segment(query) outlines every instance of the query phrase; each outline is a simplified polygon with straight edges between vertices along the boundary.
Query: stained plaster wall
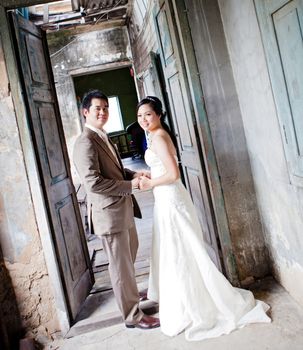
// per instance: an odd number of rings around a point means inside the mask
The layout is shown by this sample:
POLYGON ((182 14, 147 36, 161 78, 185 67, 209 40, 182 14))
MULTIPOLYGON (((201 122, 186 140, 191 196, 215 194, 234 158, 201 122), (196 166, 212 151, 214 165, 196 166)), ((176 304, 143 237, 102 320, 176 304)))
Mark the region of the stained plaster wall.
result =
POLYGON ((205 106, 220 178, 229 228, 240 281, 251 281, 253 277, 259 278, 269 273, 268 254, 265 244, 257 203, 240 108, 232 70, 219 9, 217 2, 204 0, 197 1, 187 0, 188 15, 198 68, 205 101, 205 106))
POLYGON ((233 69, 243 120, 245 132, 261 218, 266 241, 271 255, 273 270, 275 276, 297 301, 303 304, 303 238, 302 234, 303 220, 303 189, 290 184, 278 117, 276 111, 269 76, 253 1, 249 0, 240 1, 234 0, 219 0, 222 18, 233 69))
MULTIPOLYGON (((33 335, 43 343, 59 329, 54 306, 54 300, 40 239, 41 232, 38 231, 36 213, 33 205, 30 185, 28 179, 29 171, 33 171, 34 167, 30 170, 26 170, 24 151, 24 147, 30 149, 30 144, 21 144, 20 135, 20 128, 27 127, 24 115, 24 124, 18 126, 10 88, 12 82, 9 83, 5 59, 0 40, 0 122, 1 126, 0 133, 0 175, 1 179, 0 186, 0 244, 3 255, 3 263, 1 271, 0 298, 5 318, 1 319, 8 328, 10 324, 18 325, 16 318, 20 318, 19 326, 26 331, 26 335, 33 335), (16 301, 15 312, 6 310, 6 306, 13 304, 13 297, 16 301)), ((18 331, 16 326, 8 330, 9 335, 18 331)))
MULTIPOLYGON (((58 99, 69 155, 72 155, 73 146, 75 141, 81 130, 81 123, 74 86, 73 76, 84 75, 121 67, 131 64, 131 56, 128 35, 126 27, 106 28, 92 26, 87 32, 77 34, 76 30, 62 31, 51 33, 47 36, 55 82, 58 99)), ((80 183, 72 162, 71 161, 71 170, 74 181, 80 183)), ((95 88, 93 80, 91 88, 95 88)))

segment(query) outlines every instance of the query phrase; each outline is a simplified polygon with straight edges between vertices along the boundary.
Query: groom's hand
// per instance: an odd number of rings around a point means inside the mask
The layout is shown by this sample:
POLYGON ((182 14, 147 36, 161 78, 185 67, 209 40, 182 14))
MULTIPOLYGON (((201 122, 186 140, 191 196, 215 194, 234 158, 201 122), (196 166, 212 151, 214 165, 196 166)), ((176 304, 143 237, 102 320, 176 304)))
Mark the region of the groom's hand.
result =
POLYGON ((139 189, 142 190, 147 190, 152 188, 151 183, 151 179, 146 176, 141 176, 140 178, 139 185, 139 189))
POLYGON ((140 179, 139 177, 135 177, 131 180, 132 188, 133 189, 139 189, 139 183, 140 179))

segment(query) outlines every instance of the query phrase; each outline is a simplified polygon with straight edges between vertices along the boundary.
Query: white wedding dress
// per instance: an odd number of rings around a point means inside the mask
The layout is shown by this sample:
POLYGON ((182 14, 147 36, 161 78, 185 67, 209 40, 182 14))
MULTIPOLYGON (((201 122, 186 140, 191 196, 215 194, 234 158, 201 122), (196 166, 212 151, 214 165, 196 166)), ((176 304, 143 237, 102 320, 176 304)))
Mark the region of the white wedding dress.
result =
MULTIPOLYGON (((185 330, 185 336, 187 340, 199 340, 216 337, 228 333, 249 323, 262 322, 271 322, 270 318, 265 313, 270 307, 262 301, 255 300, 253 294, 249 291, 233 287, 213 263, 209 257, 204 246, 202 233, 196 212, 189 194, 179 179, 174 184, 157 186, 153 190, 155 202, 154 209, 154 218, 153 237, 149 283, 148 298, 159 303, 159 315, 162 332, 169 336, 174 336, 185 330)), ((145 155, 146 164, 151 168, 151 178, 159 177, 165 173, 165 169, 161 161, 152 150, 147 149, 145 155)))

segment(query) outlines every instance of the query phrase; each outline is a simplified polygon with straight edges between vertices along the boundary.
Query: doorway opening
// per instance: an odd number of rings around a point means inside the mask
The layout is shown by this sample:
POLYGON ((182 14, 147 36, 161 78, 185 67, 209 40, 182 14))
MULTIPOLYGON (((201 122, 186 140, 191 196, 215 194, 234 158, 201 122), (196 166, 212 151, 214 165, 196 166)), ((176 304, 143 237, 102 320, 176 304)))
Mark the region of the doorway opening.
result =
MULTIPOLYGON (((202 157, 197 146, 195 129, 193 123, 193 117, 189 108, 190 104, 190 99, 188 93, 179 77, 182 77, 182 71, 174 72, 171 70, 161 72, 165 76, 165 80, 170 79, 170 84, 169 89, 171 96, 167 99, 167 91, 162 91, 162 101, 169 101, 172 107, 170 111, 174 111, 172 119, 172 123, 176 128, 176 132, 178 133, 180 150, 182 150, 181 159, 184 170, 184 175, 187 178, 186 183, 192 194, 195 202, 202 216, 202 221, 207 229, 209 223, 213 218, 208 207, 205 208, 205 204, 211 205, 207 191, 203 191, 207 183, 201 174, 199 167, 202 157), (173 73, 172 77, 168 77, 169 73, 173 73)), ((119 63, 119 70, 116 63, 110 63, 104 68, 100 63, 97 68, 93 67, 88 68, 84 65, 80 68, 75 69, 71 72, 64 71, 64 64, 61 65, 62 73, 66 73, 62 79, 70 79, 71 81, 66 90, 71 91, 72 98, 66 98, 60 108, 66 109, 69 115, 75 123, 79 124, 78 132, 83 126, 83 121, 79 115, 77 101, 81 101, 84 92, 88 88, 98 88, 108 95, 115 98, 120 109, 122 116, 123 127, 132 122, 131 118, 126 120, 123 114, 127 109, 122 103, 122 99, 117 92, 117 89, 123 85, 125 79, 120 79, 123 74, 131 76, 130 66, 132 61, 129 59, 119 63), (112 84, 113 91, 106 90, 112 84), (96 87, 95 80, 99 81, 100 85, 96 87), (102 86, 102 81, 107 81, 106 85, 102 86), (73 105, 76 109, 69 108, 73 105), (115 79, 112 77, 117 74, 115 79)), ((94 279, 100 283, 88 291, 89 298, 81 296, 81 302, 78 302, 76 310, 70 319, 69 324, 73 324, 78 325, 78 331, 85 331, 92 328, 95 323, 99 328, 100 324, 105 324, 109 322, 118 322, 120 318, 117 313, 110 308, 106 309, 105 304, 103 304, 102 315, 98 314, 99 320, 89 321, 88 318, 92 316, 96 316, 95 312, 100 306, 104 300, 103 298, 106 293, 110 294, 110 290, 109 281, 106 277, 106 262, 101 254, 102 250, 96 240, 90 240, 92 248, 86 262, 90 270, 94 269, 94 279), (87 310, 79 313, 79 304, 81 309, 83 301, 87 310), (110 313, 112 317, 107 317, 110 313)), ((49 62, 43 67, 43 60, 48 61, 50 57, 45 50, 44 35, 36 32, 31 23, 33 35, 33 39, 25 40, 26 44, 30 44, 28 52, 32 52, 30 67, 32 69, 29 75, 29 80, 33 80, 33 74, 38 84, 35 92, 38 92, 40 88, 47 79, 48 75, 52 76, 52 70, 49 62), (39 61, 35 61, 38 52, 39 54, 39 61)), ((148 273, 147 255, 149 257, 150 238, 152 223, 151 217, 144 214, 144 219, 137 224, 140 236, 140 223, 142 223, 142 230, 144 237, 139 237, 140 242, 143 249, 142 253, 139 251, 137 267, 139 272, 138 277, 139 288, 146 285, 148 273)), ((125 135, 125 130, 119 130, 122 126, 116 128, 118 129, 112 131, 110 137, 118 139, 117 144, 123 159, 124 165, 131 168, 144 166, 141 159, 129 159, 128 154, 128 149, 123 147, 128 145, 128 135, 125 135), (125 142, 120 142, 120 138, 125 138, 125 142)), ((59 114, 56 114, 56 118, 57 125, 52 125, 52 118, 45 114, 45 120, 51 121, 47 127, 51 130, 51 135, 56 135, 60 134, 61 138, 64 129, 66 135, 73 128, 69 128, 60 118, 59 114)), ((137 198, 142 210, 151 214, 152 199, 150 200, 151 193, 145 192, 137 193, 137 198)), ((168 24, 162 21, 166 19, 165 14, 160 13, 158 26, 163 25, 162 33, 168 32, 168 24)), ((84 220, 80 221, 77 219, 79 226, 79 233, 85 226, 85 198, 84 200, 84 220)), ((65 97, 65 91, 60 90, 60 83, 56 85, 57 90, 58 100, 62 97, 61 94, 65 97)), ((45 96, 37 94, 38 104, 38 109, 48 101, 38 100, 45 96)), ((65 140, 59 138, 58 145, 61 143, 62 148, 65 148, 64 142, 67 143, 70 138, 65 136, 65 140)), ((137 96, 135 87, 133 81, 133 101, 135 106, 137 102, 137 96)), ((22 66, 22 52, 17 47, 16 52, 20 57, 20 66, 22 66)), ((60 271, 60 276, 65 284, 65 271, 60 271)), ((40 118, 37 130, 43 127, 43 120, 40 118)), ((67 168, 72 166, 72 162, 65 158, 67 168)), ((150 82, 153 83, 153 67, 151 66, 150 82)), ((70 193, 71 198, 77 202, 76 193, 70 193)), ((31 101, 27 103, 29 118, 32 112, 29 108, 31 101)), ((149 74, 140 76, 147 82, 149 74)), ((170 62, 172 68, 176 68, 175 60, 170 62)), ((29 31, 25 30, 22 34, 26 38, 29 31)), ((106 34, 109 38, 113 35, 110 30, 106 34)), ((53 146, 51 136, 48 140, 50 146, 53 146)), ((27 88, 26 81, 26 76, 23 77, 25 88, 27 88)), ((135 118, 135 108, 133 107, 133 113, 129 113, 135 118)), ((58 166, 54 163, 54 170, 60 170, 58 166)), ((56 211, 60 207, 53 203, 56 211)), ((73 259, 77 261, 77 254, 74 254, 73 259)), ((72 149, 68 143, 67 147, 70 152, 72 149)), ((53 154, 57 154, 55 149, 51 149, 53 154)), ((44 155, 39 155, 42 163, 44 155)), ((64 260, 66 256, 63 251, 62 258, 64 260)), ((61 298, 68 297, 66 292, 61 298)), ((44 173, 41 172, 40 177, 44 178, 44 173)), ((71 251, 65 246, 65 252, 71 251)), ((22 20, 23 24, 30 21, 22 20)), ((71 44, 67 43, 66 46, 72 46, 73 42, 71 44)), ((163 87, 159 83, 160 91, 163 87)), ((38 154, 40 148, 36 146, 38 154)), ((81 245, 81 252, 85 250, 81 245)), ((31 133, 35 134, 34 127, 31 133)), ((144 92, 149 95, 148 91, 140 91, 144 92)), ((58 111, 57 104, 54 108, 58 111)), ((76 48, 73 52, 79 52, 76 48)), ((29 92, 28 97, 33 96, 29 92)), ((67 224, 63 227, 68 229, 67 224)), ((66 213, 67 218, 71 216, 66 213)), ((66 170, 69 176, 69 169, 66 170)), ((69 57, 73 60, 73 55, 69 57)), ((47 113, 51 110, 47 108, 47 113)), ((48 189, 44 189, 46 194, 48 189)), ((71 242, 67 238, 66 242, 71 242)), ((48 161, 53 159, 49 157, 48 161)), ((162 56, 166 57, 162 52, 162 56)), ((53 218, 49 218, 50 222, 53 218)), ((41 118, 41 113, 38 113, 41 118)), ((66 155, 64 150, 64 157, 66 155)), ((80 211, 82 209, 80 204, 80 211)), ((81 237, 81 244, 83 240, 81 237)), ((76 136, 77 133, 72 136, 76 136)))
MULTIPOLYGON (((134 171, 147 168, 143 158, 133 156, 137 151, 132 145, 132 135, 126 131, 136 120, 136 107, 138 100, 135 86, 130 67, 118 68, 86 75, 76 76, 73 79, 76 99, 81 101, 85 93, 92 89, 99 89, 109 97, 109 105, 111 109, 111 102, 117 102, 118 114, 110 113, 109 123, 111 118, 115 118, 119 120, 111 125, 118 125, 118 127, 107 130, 109 136, 119 151, 124 167, 134 171)), ((74 184, 81 213, 82 221, 85 231, 89 254, 95 281, 93 287, 76 318, 75 323, 68 334, 68 337, 122 321, 121 316, 116 304, 112 289, 108 271, 108 261, 102 246, 101 239, 89 230, 87 219, 86 196, 83 186, 79 181, 77 174, 74 175, 74 184)), ((136 279, 139 291, 147 288, 149 271, 149 261, 151 242, 153 196, 151 191, 142 192, 138 191, 135 194, 143 215, 143 220, 135 219, 139 238, 139 248, 135 265, 136 279)), ((150 309, 150 303, 146 302, 140 307, 150 309)), ((82 117, 81 122, 82 129, 85 121, 82 117)), ((81 116, 81 104, 78 110, 81 116)))
MULTIPOLYGON (((76 100, 65 99, 63 106, 58 103, 59 97, 55 88, 54 72, 51 65, 45 33, 24 17, 11 12, 10 23, 14 39, 13 43, 17 61, 21 84, 24 94, 26 114, 39 172, 38 176, 41 182, 41 187, 47 209, 46 215, 50 225, 52 243, 55 247, 54 261, 63 289, 54 287, 56 295, 66 304, 66 316, 69 320, 69 326, 78 323, 80 309, 87 307, 86 302, 92 294, 96 295, 105 289, 110 289, 108 285, 104 287, 108 281, 102 276, 102 283, 94 287, 94 272, 99 276, 102 272, 97 263, 103 259, 96 253, 102 250, 100 241, 97 248, 92 248, 93 254, 89 255, 85 238, 74 185, 70 169, 72 164, 71 158, 72 148, 65 146, 70 139, 65 135, 63 126, 66 126, 67 134, 75 129, 73 124, 79 123, 79 113, 69 115, 71 120, 63 121, 58 110, 66 109, 69 113, 68 108, 73 102, 76 106, 76 100)), ((128 89, 120 97, 115 88, 115 94, 105 91, 110 96, 115 97, 116 107, 120 107, 120 126, 109 134, 119 139, 123 136, 127 146, 129 142, 123 126, 131 121, 124 119, 121 106, 126 100, 131 98, 133 102, 130 109, 128 102, 124 107, 134 111, 128 113, 135 119, 135 109, 137 98, 133 82, 132 91, 128 89)), ((96 307, 102 311, 103 320, 108 322, 109 316, 115 314, 115 310, 111 308, 107 309, 99 303, 96 307)), ((139 266, 141 279, 145 281, 148 273, 145 271, 148 267, 145 262, 139 266)), ((44 245, 43 249, 51 254, 51 246, 44 245)), ((139 166, 138 161, 130 158, 131 165, 139 166)), ((120 320, 120 312, 116 312, 116 320, 120 320)), ((93 313, 91 307, 86 315, 93 313)), ((123 154, 126 163, 128 154, 123 154)), ((76 86, 80 89, 81 85, 79 82, 76 86)), ((123 72, 130 74, 128 69, 123 72)), ((109 305, 115 304, 115 300, 109 305)), ((116 74, 111 72, 106 74, 116 74)))

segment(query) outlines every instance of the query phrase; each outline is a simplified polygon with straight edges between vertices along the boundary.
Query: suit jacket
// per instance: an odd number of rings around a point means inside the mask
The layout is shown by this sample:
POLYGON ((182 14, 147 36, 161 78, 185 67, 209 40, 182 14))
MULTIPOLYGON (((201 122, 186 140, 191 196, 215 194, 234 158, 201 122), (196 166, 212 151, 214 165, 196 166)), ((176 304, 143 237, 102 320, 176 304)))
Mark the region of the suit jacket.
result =
POLYGON ((88 214, 89 222, 92 220, 94 232, 99 235, 116 233, 129 228, 133 225, 133 216, 142 218, 139 206, 132 194, 131 180, 135 172, 128 169, 124 169, 118 152, 116 150, 117 160, 105 142, 100 137, 97 133, 90 129, 85 127, 82 133, 75 142, 73 156, 73 160, 78 173, 87 193, 88 205, 88 214))

